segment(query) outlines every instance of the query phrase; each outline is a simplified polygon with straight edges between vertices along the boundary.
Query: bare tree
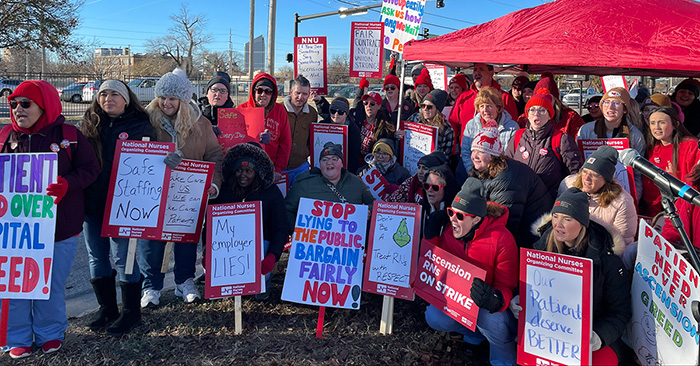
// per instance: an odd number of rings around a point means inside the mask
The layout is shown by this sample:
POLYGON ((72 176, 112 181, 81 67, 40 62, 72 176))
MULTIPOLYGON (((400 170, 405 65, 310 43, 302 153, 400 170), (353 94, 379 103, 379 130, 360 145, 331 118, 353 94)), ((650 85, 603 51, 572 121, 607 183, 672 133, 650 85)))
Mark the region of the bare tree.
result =
POLYGON ((229 70, 229 56, 228 51, 204 51, 199 55, 197 63, 199 65, 198 69, 201 70, 203 75, 206 76, 212 75, 217 71, 222 71, 236 73, 241 71, 241 66, 243 58, 239 52, 233 51, 231 67, 229 70))
POLYGON ((170 18, 173 22, 173 26, 169 28, 169 35, 147 41, 147 46, 151 52, 169 57, 189 75, 194 70, 194 54, 205 44, 211 41, 212 36, 205 33, 206 17, 202 14, 192 14, 186 4, 181 4, 179 13, 171 15, 170 18))
POLYGON ((346 83, 350 80, 349 76, 350 58, 346 52, 345 54, 336 54, 332 56, 330 60, 327 64, 327 72, 328 84, 346 83))

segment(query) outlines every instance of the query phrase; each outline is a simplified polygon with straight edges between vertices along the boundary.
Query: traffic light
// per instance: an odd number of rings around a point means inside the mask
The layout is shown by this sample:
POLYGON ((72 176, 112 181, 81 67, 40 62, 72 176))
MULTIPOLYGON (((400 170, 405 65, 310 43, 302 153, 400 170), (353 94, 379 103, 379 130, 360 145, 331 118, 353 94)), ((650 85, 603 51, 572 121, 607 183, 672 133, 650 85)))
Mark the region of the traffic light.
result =
POLYGON ((286 60, 288 63, 292 63, 294 61, 294 57, 293 53, 288 53, 286 56, 286 60))
POLYGON ((444 0, 436 0, 436 8, 443 8, 445 5, 444 0))

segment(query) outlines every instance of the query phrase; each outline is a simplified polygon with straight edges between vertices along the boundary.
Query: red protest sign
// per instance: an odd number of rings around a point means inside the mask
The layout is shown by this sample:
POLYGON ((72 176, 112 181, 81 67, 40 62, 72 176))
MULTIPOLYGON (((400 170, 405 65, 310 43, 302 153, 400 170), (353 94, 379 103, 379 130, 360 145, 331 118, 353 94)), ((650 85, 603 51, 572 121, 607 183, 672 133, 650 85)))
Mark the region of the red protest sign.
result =
POLYGON ((521 365, 591 365, 590 337, 592 329, 592 263, 591 259, 521 248, 520 261, 520 286, 519 303, 523 310, 519 313, 518 350, 517 363, 521 365))
POLYGON ((209 299, 235 296, 256 294, 261 292, 261 265, 263 249, 262 216, 262 205, 260 201, 210 205, 207 211, 207 266, 205 286, 205 298, 209 299))
POLYGON ((424 239, 420 247, 417 269, 417 278, 414 284, 415 293, 422 298, 471 330, 475 330, 479 309, 470 296, 470 290, 474 278, 485 278, 486 272, 482 269, 434 245, 424 239))
POLYGON ((222 108, 218 109, 217 114, 218 127, 223 132, 217 138, 225 153, 232 147, 238 144, 252 141, 258 143, 260 134, 265 130, 264 108, 222 108))
POLYGON ((369 188, 371 195, 376 199, 384 201, 392 193, 388 191, 390 184, 377 168, 373 167, 367 171, 360 177, 365 184, 369 188))
POLYGON ((411 122, 401 121, 400 125, 400 129, 405 130, 406 134, 401 143, 401 163, 412 175, 417 173, 417 164, 419 159, 424 156, 437 149, 438 135, 438 127, 425 125, 415 122, 411 122))
POLYGON ((283 196, 284 197, 285 197, 289 190, 289 173, 281 173, 281 175, 280 179, 276 184, 277 186, 280 190, 283 196))
MULTIPOLYGON (((597 150, 601 145, 607 145, 612 147, 619 151, 629 148, 629 140, 626 138, 614 138, 610 139, 580 139, 577 141, 580 149, 583 154, 584 162, 588 160, 591 154, 597 150)), ((634 177, 634 172, 632 167, 627 167, 618 161, 615 169, 614 178, 632 197, 636 197, 636 189, 634 177)))
POLYGON ((421 211, 419 204, 405 203, 381 202, 375 201, 373 206, 370 232, 363 285, 363 291, 412 301, 414 297, 414 292, 410 284, 414 282, 420 237, 421 211))
POLYGON ((348 130, 348 125, 341 125, 325 123, 312 123, 310 127, 310 138, 311 144, 310 148, 311 164, 312 167, 319 167, 319 155, 322 150, 325 143, 332 142, 336 144, 340 144, 343 148, 343 165, 347 170, 348 130))
POLYGON ((351 30, 350 63, 349 77, 382 78, 383 41, 384 35, 384 22, 352 22, 351 30))
POLYGON ((163 160, 168 153, 175 151, 175 143, 144 141, 118 140, 116 147, 106 204, 101 235, 108 237, 122 237, 160 240, 166 203, 171 172, 166 166, 163 160))
POLYGON ((323 95, 327 94, 327 67, 326 63, 327 57, 327 41, 326 37, 294 37, 294 50, 295 54, 294 61, 294 71, 295 77, 302 75, 306 77, 310 82, 312 91, 316 91, 318 94, 323 95))
POLYGON ((211 185, 215 163, 184 159, 171 173, 161 239, 164 241, 198 243, 201 236, 201 230, 205 214, 208 197, 207 190, 211 185))

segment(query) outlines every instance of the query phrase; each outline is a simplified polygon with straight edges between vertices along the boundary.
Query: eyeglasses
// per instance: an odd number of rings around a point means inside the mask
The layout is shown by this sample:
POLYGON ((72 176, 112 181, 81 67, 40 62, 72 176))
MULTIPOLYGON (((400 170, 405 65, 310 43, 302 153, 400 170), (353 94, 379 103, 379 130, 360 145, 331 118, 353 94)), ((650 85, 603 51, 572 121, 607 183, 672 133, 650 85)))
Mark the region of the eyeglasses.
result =
POLYGON ((617 108, 623 105, 621 101, 613 101, 608 99, 601 102, 600 105, 605 106, 611 106, 617 108))
POLYGON ((600 107, 598 103, 593 103, 595 104, 591 104, 587 105, 587 109, 598 108, 600 107))
POLYGON ((419 107, 422 109, 426 109, 424 110, 428 111, 432 110, 435 106, 431 104, 427 104, 424 103, 419 105, 419 107))
POLYGON ((344 110, 330 109, 330 114, 332 115, 336 114, 341 115, 339 116, 345 115, 346 112, 344 110))
POLYGON ((389 85, 384 88, 385 92, 387 90, 395 90, 398 88, 394 85, 389 85))
POLYGON ((427 192, 428 191, 431 189, 436 192, 437 192, 444 187, 445 187, 445 185, 435 184, 430 184, 425 182, 422 184, 423 190, 424 188, 427 192))
POLYGON ((366 106, 368 105, 372 106, 375 106, 376 104, 376 102, 372 101, 365 101, 362 103, 366 106))
POLYGON ((16 109, 18 105, 19 104, 22 108, 26 109, 30 107, 33 102, 31 100, 27 99, 19 101, 14 100, 10 101, 10 105, 11 109, 16 109))
POLYGON ((528 113, 531 114, 536 114, 543 115, 547 113, 549 113, 547 109, 543 108, 533 108, 535 107, 528 109, 528 113))
POLYGON ((449 217, 454 217, 455 215, 458 221, 463 221, 465 217, 474 217, 474 215, 472 215, 455 211, 452 207, 448 207, 447 210, 449 217))
POLYGON ((258 88, 254 91, 256 91, 256 94, 260 95, 264 94, 268 95, 272 95, 273 91, 272 89, 266 88, 258 88))
POLYGON ((223 94, 228 94, 228 90, 226 89, 212 88, 208 89, 214 93, 223 94))

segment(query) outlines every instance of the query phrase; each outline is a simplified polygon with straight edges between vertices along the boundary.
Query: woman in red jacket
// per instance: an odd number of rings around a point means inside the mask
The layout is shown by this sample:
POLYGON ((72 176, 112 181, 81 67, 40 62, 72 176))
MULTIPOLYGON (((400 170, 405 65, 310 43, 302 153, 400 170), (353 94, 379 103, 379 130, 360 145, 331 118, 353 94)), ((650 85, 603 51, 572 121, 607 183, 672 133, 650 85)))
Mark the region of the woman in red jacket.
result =
MULTIPOLYGON (((674 107, 659 107, 649 116, 649 129, 646 136, 647 146, 647 159, 655 165, 683 181, 697 163, 700 156, 697 139, 690 134, 681 122, 674 107)), ((660 190, 650 179, 644 176, 642 199, 640 210, 642 214, 653 217, 662 210, 660 190)))
POLYGON ((518 281, 518 250, 514 238, 505 226, 508 216, 508 210, 504 206, 488 201, 481 196, 482 184, 477 178, 468 178, 448 209, 452 230, 445 230, 440 237, 429 238, 426 234, 426 241, 443 249, 487 271, 484 279, 475 278, 471 288, 471 298, 479 308, 476 331, 472 331, 447 315, 440 309, 432 305, 428 306, 425 313, 426 321, 431 328, 447 332, 457 332, 463 335, 466 342, 471 345, 479 345, 485 338, 490 343, 489 361, 493 364, 503 365, 516 363, 516 343, 517 325, 512 313, 506 310, 518 281))

